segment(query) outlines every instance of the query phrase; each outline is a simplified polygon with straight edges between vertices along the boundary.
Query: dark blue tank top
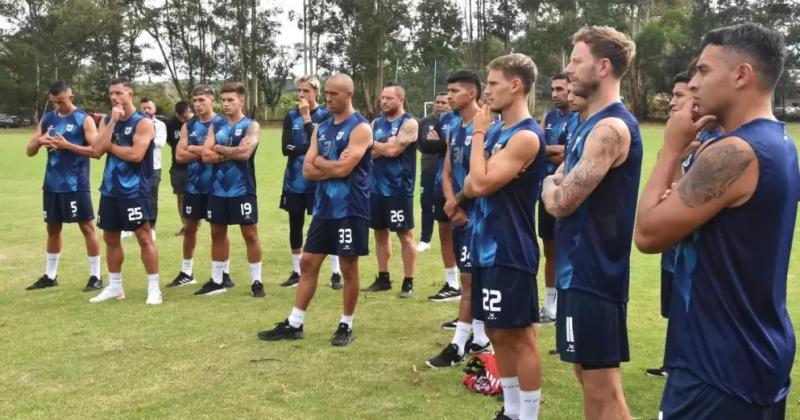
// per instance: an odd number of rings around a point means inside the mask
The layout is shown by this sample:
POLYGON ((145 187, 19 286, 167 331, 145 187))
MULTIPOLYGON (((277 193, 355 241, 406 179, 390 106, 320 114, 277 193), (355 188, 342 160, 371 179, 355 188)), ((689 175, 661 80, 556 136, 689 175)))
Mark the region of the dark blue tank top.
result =
MULTIPOLYGON (((227 160, 212 165, 212 195, 220 197, 238 197, 256 194, 255 170, 254 165, 255 151, 248 160, 227 160)), ((226 118, 222 124, 215 129, 215 144, 231 147, 237 147, 246 135, 247 129, 253 121, 246 116, 232 125, 226 118)))
MULTIPOLYGON (((314 191, 316 186, 315 182, 307 180, 303 177, 303 167, 304 155, 288 157, 284 175, 283 190, 292 193, 301 194, 314 191)), ((291 109, 288 114, 292 124, 292 129, 291 134, 292 144, 296 146, 305 145, 310 142, 306 135, 302 116, 297 109, 291 109)), ((320 105, 309 114, 312 121, 316 126, 331 116, 330 111, 320 105)))
MULTIPOLYGON (((106 163, 102 183, 100 189, 101 194, 109 197, 122 198, 149 198, 154 170, 153 165, 153 151, 154 145, 152 139, 142 160, 137 163, 127 162, 110 153, 107 154, 106 163)), ((128 119, 117 121, 112 134, 112 143, 122 147, 132 147, 134 135, 139 122, 148 117, 138 111, 128 119)), ((106 125, 111 120, 107 115, 105 119, 106 125)))
MULTIPOLYGON (((43 188, 44 191, 57 193, 83 191, 89 191, 89 158, 67 150, 54 150, 48 152, 43 188)), ((59 116, 57 111, 51 111, 45 114, 41 122, 41 126, 45 134, 49 132, 52 137, 61 135, 70 143, 81 146, 86 146, 83 124, 87 114, 77 108, 67 116, 59 116)))
MULTIPOLYGON (((451 132, 448 147, 451 169, 451 176, 453 192, 457 193, 463 190, 465 179, 469 172, 472 134, 473 126, 471 121, 464 127, 461 118, 458 118, 455 124, 451 128, 451 132)), ((459 205, 466 212, 468 216, 471 215, 474 200, 469 200, 459 205)), ((453 229, 463 230, 467 229, 471 229, 471 224, 468 222, 462 226, 457 226, 453 225, 453 229)))
POLYGON ((545 168, 544 164, 546 154, 543 131, 533 118, 529 118, 503 130, 503 121, 494 122, 486 134, 484 152, 489 158, 505 147, 514 134, 524 130, 532 131, 538 136, 540 148, 532 163, 516 178, 490 196, 476 198, 472 214, 472 227, 471 252, 474 267, 504 266, 537 274, 540 254, 535 229, 535 209, 545 168))
MULTIPOLYGON (((190 194, 204 195, 212 193, 212 177, 213 165, 203 163, 200 159, 189 163, 187 166, 187 177, 186 192, 190 194)), ((209 127, 212 127, 215 132, 221 125, 226 123, 226 118, 222 115, 217 114, 207 122, 203 122, 196 116, 186 122, 187 136, 187 144, 202 147, 206 140, 209 127)))
MULTIPOLYGON (((452 128, 460 124, 461 119, 457 113, 451 111, 440 115, 440 122, 437 132, 441 141, 449 142, 452 128)), ((444 197, 442 189, 442 179, 444 159, 444 154, 437 157, 437 168, 434 185, 433 194, 437 197, 444 197)))
POLYGON ((704 381, 729 394, 754 404, 767 405, 786 399, 790 385, 790 374, 795 352, 795 336, 786 306, 787 275, 800 191, 800 176, 795 145, 780 122, 758 118, 711 142, 717 142, 729 136, 741 138, 751 146, 758 160, 759 176, 754 193, 747 202, 738 207, 724 209, 678 245, 665 356, 665 366, 688 369, 704 381))
MULTIPOLYGON (((373 160, 373 173, 371 179, 371 193, 384 197, 395 196, 402 196, 413 197, 416 171, 416 149, 409 146, 399 155, 395 157, 380 157, 373 160)), ((375 142, 385 143, 390 138, 397 135, 401 127, 411 116, 405 113, 393 121, 384 116, 379 117, 373 124, 373 138, 375 142)))
MULTIPOLYGON (((342 178, 328 179, 317 182, 314 216, 323 219, 338 219, 348 217, 357 217, 369 220, 370 210, 370 183, 369 178, 372 171, 371 145, 350 174, 342 178)), ((348 146, 352 130, 360 124, 369 122, 359 113, 355 112, 343 122, 335 125, 333 117, 326 120, 317 128, 318 155, 327 160, 338 160, 340 155, 348 146)))
MULTIPOLYGON (((566 145, 568 136, 569 121, 573 114, 569 112, 563 115, 559 109, 551 109, 545 116, 543 124, 544 124, 545 139, 547 146, 560 145, 566 145)), ((558 166, 548 161, 546 164, 546 174, 549 175, 554 173, 558 166)))
POLYGON ((610 301, 627 302, 628 298, 631 246, 643 153, 641 137, 637 120, 620 102, 616 102, 588 118, 577 129, 570 141, 564 165, 567 175, 581 158, 586 138, 600 120, 612 117, 621 119, 626 125, 630 133, 630 146, 627 159, 616 168, 611 168, 596 188, 571 215, 556 220, 556 233, 557 285, 559 289, 575 289, 594 294, 610 301))

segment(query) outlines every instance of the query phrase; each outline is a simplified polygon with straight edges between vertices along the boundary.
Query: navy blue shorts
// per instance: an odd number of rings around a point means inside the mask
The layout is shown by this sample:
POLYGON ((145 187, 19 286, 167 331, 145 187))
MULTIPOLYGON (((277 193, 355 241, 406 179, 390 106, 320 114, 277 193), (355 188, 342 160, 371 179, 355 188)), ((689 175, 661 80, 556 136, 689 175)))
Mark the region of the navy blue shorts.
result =
POLYGON ((456 257, 459 270, 463 273, 467 273, 471 272, 472 268, 471 251, 470 244, 472 236, 472 231, 468 224, 464 227, 454 228, 452 238, 454 254, 456 257))
POLYGON ((195 194, 185 193, 184 196, 182 214, 184 218, 192 220, 201 220, 206 218, 208 205, 208 194, 195 194))
POLYGON ((279 207, 289 213, 301 213, 305 212, 311 216, 315 201, 315 192, 299 193, 294 193, 286 191, 283 191, 281 197, 279 207))
POLYGON ((673 368, 668 370, 668 376, 662 397, 660 408, 659 419, 668 420, 706 420, 729 419, 766 420, 781 420, 785 419, 786 399, 768 406, 763 406, 752 404, 733 396, 724 393, 717 388, 703 381, 698 377, 686 369, 673 368))
POLYGON ((83 191, 58 193, 43 191, 43 216, 45 223, 50 224, 72 223, 84 221, 90 221, 94 219, 94 215, 90 192, 83 191))
POLYGON ((367 220, 359 217, 349 217, 338 219, 322 219, 314 216, 308 230, 306 241, 303 248, 304 252, 342 256, 364 256, 369 254, 369 228, 367 220))
POLYGON ((544 205, 543 201, 539 199, 538 212, 537 210, 538 222, 538 235, 541 239, 546 240, 555 240, 555 232, 556 218, 547 212, 544 205))
POLYGON ((257 197, 254 195, 248 195, 236 197, 221 197, 213 195, 209 195, 208 199, 207 214, 207 219, 211 224, 222 225, 250 225, 258 223, 258 214, 257 197))
POLYGON ((373 229, 388 229, 393 232, 404 231, 414 229, 413 197, 403 196, 393 196, 385 197, 374 194, 370 195, 370 218, 369 227, 373 229))
POLYGON ((148 197, 136 198, 129 199, 112 197, 101 195, 99 205, 97 225, 100 229, 113 232, 120 231, 136 231, 146 223, 152 222, 153 218, 153 211, 151 202, 148 197))
POLYGON ((661 271, 661 296, 660 294, 661 302, 661 316, 668 319, 669 313, 670 301, 671 297, 671 293, 673 285, 674 273, 669 271, 662 268, 661 271))
POLYGON ((472 294, 471 304, 473 318, 484 322, 487 328, 502 329, 508 329, 528 327, 539 320, 537 283, 535 274, 514 268, 501 266, 475 267, 471 268, 472 294))
POLYGON ((620 363, 629 361, 629 352, 626 322, 626 304, 613 302, 593 294, 573 289, 558 289, 556 332, 557 349, 562 361, 579 364, 587 369, 616 368, 620 363))
POLYGON ((434 220, 441 222, 449 222, 449 218, 444 211, 445 198, 443 196, 439 196, 434 194, 433 199, 433 203, 432 212, 434 216, 434 220))

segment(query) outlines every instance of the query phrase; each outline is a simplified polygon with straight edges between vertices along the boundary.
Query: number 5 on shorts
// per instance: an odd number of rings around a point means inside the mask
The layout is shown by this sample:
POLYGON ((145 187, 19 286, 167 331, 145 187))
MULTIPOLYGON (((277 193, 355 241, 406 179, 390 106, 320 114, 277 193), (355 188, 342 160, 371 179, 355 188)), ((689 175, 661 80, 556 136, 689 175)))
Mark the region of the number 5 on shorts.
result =
POLYGON ((349 228, 341 228, 338 230, 339 236, 339 243, 342 243, 347 244, 352 243, 352 230, 349 228))

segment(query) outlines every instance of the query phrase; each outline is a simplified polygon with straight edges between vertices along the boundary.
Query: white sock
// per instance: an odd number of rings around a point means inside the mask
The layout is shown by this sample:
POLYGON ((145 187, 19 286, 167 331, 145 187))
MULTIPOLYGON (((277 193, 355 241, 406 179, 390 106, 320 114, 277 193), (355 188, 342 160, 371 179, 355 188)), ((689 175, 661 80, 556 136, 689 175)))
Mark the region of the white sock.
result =
POLYGON ((520 414, 520 398, 518 377, 501 377, 500 379, 503 390, 503 397, 504 415, 512 419, 518 419, 520 414))
POLYGON ((89 273, 90 277, 93 276, 100 278, 100 256, 99 255, 95 256, 88 256, 89 268, 89 273))
POLYGON ((230 272, 230 259, 228 259, 224 261, 224 263, 223 272, 229 274, 230 272))
POLYGON ((222 284, 224 267, 226 262, 218 261, 212 261, 212 281, 216 284, 222 284))
POLYGON ((473 342, 481 346, 484 346, 489 343, 490 340, 486 334, 485 329, 485 325, 483 321, 473 319, 472 324, 473 338, 473 342))
POLYGON ((122 274, 120 273, 113 273, 109 272, 109 285, 108 287, 112 290, 121 291, 122 289, 122 274))
POLYGON ((297 308, 293 307, 291 312, 288 318, 289 325, 295 328, 298 328, 303 325, 305 311, 297 308))
POLYGON ((159 274, 149 274, 147 275, 148 283, 148 293, 159 292, 160 292, 159 281, 159 274))
POLYGON ((545 312, 549 315, 555 317, 556 312, 557 296, 557 291, 555 288, 547 287, 546 289, 545 312))
POLYGON ((520 401, 520 420, 537 420, 538 416, 541 393, 541 388, 533 391, 526 391, 519 389, 520 401))
POLYGON ((451 342, 452 343, 457 345, 459 354, 462 355, 465 353, 465 347, 471 328, 471 324, 461 321, 457 321, 454 336, 451 342))
POLYGON ((181 272, 189 276, 192 276, 193 272, 193 259, 183 259, 182 261, 182 265, 181 272))
POLYGON ((45 273, 50 280, 55 279, 57 273, 58 263, 59 261, 60 253, 46 253, 46 264, 45 273))
POLYGON ((353 326, 353 315, 348 315, 342 314, 340 321, 340 323, 346 323, 351 330, 353 326))
POLYGON ((459 279, 459 275, 457 266, 453 266, 455 267, 445 268, 445 275, 447 284, 452 288, 458 290, 460 289, 459 279))
POLYGON ((301 255, 303 254, 292 254, 292 268, 294 273, 300 273, 300 265, 301 255))
POLYGON ((334 255, 330 255, 331 268, 332 274, 340 274, 340 272, 339 257, 334 255))
POLYGON ((251 284, 256 282, 260 282, 261 280, 262 262, 261 261, 254 263, 249 263, 252 277, 252 281, 251 284))

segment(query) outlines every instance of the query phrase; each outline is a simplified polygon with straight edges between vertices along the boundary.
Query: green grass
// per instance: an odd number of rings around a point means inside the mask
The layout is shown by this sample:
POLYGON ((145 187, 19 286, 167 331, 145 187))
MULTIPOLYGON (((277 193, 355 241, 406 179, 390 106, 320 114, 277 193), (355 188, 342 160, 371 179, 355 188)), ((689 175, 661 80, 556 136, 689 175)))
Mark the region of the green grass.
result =
MULTIPOLYGON (((88 274, 82 238, 75 225, 65 228, 58 288, 35 292, 24 291, 43 271, 45 230, 41 218, 41 184, 45 155, 27 159, 23 152, 31 131, 0 131, 0 239, 0 418, 337 418, 489 418, 500 405, 495 399, 468 393, 461 383, 463 375, 459 369, 431 371, 424 368, 424 360, 439 351, 452 336, 438 326, 455 315, 455 303, 431 304, 424 299, 444 282, 438 242, 418 259, 416 298, 403 302, 393 293, 361 296, 355 319, 356 340, 349 348, 332 348, 328 342, 341 312, 341 297, 327 286, 328 264, 323 265, 322 281, 307 316, 306 339, 298 342, 265 343, 257 340, 254 333, 286 317, 293 301, 294 289, 284 290, 276 286, 289 274, 288 217, 278 207, 284 161, 279 151, 279 131, 267 129, 257 159, 262 244, 264 253, 264 279, 269 295, 263 301, 249 297, 248 274, 242 238, 232 229, 232 275, 239 285, 227 294, 210 298, 193 297, 194 288, 164 289, 164 305, 145 308, 146 283, 135 242, 127 240, 124 272, 127 300, 91 306, 81 290, 88 274)), ((645 377, 643 370, 661 363, 666 322, 659 317, 659 257, 633 252, 628 323, 632 361, 622 367, 625 394, 634 418, 655 419, 664 381, 645 377)), ((568 365, 545 353, 554 346, 554 328, 540 329, 543 369, 542 419, 574 419, 582 416, 581 392, 568 365)), ((171 235, 180 227, 165 168, 158 236, 162 283, 169 281, 180 268, 181 239, 171 235)), ((661 141, 661 125, 643 126, 646 153, 642 182, 648 177, 661 141)), ((210 240, 207 226, 202 226, 194 268, 200 281, 210 276, 210 240)), ((794 252, 790 266, 789 307, 794 320, 799 320, 798 253, 794 252)), ((377 270, 373 256, 362 259, 361 282, 366 285, 377 270)), ((788 418, 800 418, 800 396, 795 389, 788 397, 788 418)), ((103 162, 92 162, 92 186, 95 205, 103 162)), ((397 241, 391 268, 396 280, 402 275, 397 241)), ((800 124, 791 127, 795 139, 800 139, 800 124)), ((793 382, 800 378, 795 368, 793 382)))

